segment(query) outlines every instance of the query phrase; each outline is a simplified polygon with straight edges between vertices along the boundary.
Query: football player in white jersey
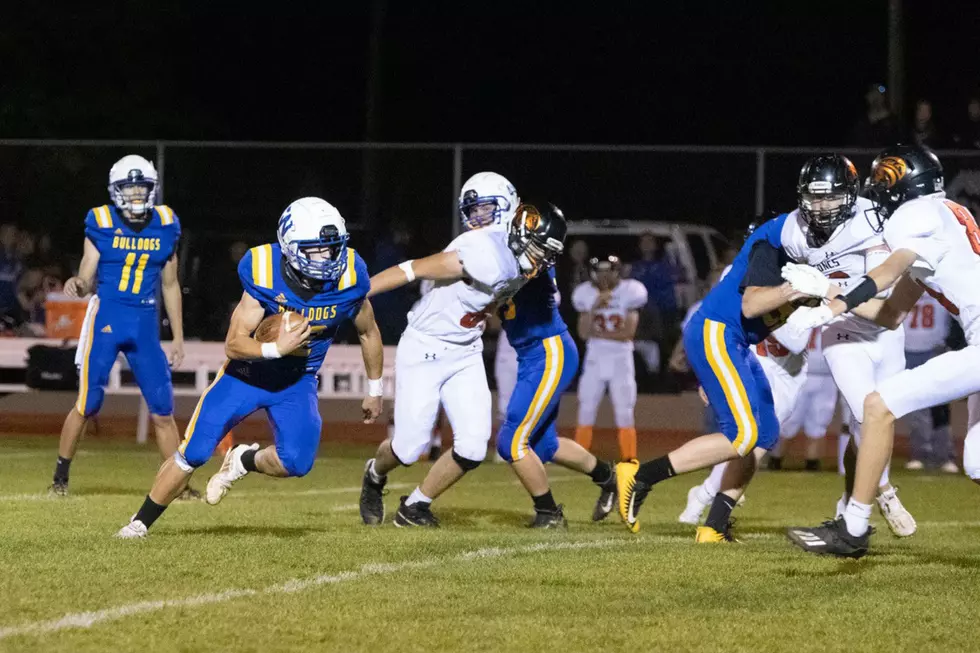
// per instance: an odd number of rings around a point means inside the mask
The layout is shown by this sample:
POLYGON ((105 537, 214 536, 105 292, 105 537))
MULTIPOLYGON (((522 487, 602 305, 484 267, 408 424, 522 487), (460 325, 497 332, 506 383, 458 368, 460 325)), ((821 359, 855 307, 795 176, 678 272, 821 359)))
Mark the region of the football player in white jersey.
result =
MULTIPOLYGON (((833 283, 845 291, 855 286, 866 273, 888 257, 888 249, 877 226, 871 201, 859 196, 860 181, 854 164, 840 154, 814 156, 801 169, 798 184, 798 208, 786 218, 782 235, 783 248, 792 260, 810 265, 825 275, 828 287, 833 283)), ((859 316, 850 314, 838 317, 827 324, 822 331, 822 349, 831 375, 850 408, 855 422, 860 425, 864 420, 863 410, 865 398, 884 380, 904 370, 904 329, 891 331, 859 316)), ((902 537, 913 535, 916 529, 915 521, 901 503, 889 481, 887 465, 881 475, 877 497, 879 507, 894 535, 902 537)), ((841 515, 851 494, 853 475, 848 473, 845 477, 845 491, 837 505, 837 515, 841 515)), ((859 429, 853 433, 853 443, 860 447, 861 439, 859 429)))
POLYGON ((621 263, 615 255, 603 259, 593 258, 590 262, 592 279, 573 289, 572 303, 579 315, 577 329, 579 338, 586 341, 586 352, 578 385, 579 410, 575 441, 586 449, 590 449, 593 429, 599 405, 607 390, 613 407, 621 461, 636 458, 637 452, 634 412, 637 394, 633 355, 633 342, 639 318, 639 311, 648 303, 647 289, 638 280, 621 278, 621 263))
MULTIPOLYGON (((535 273, 551 264, 563 248, 565 224, 560 214, 542 214, 532 207, 520 206, 506 231, 497 229, 475 229, 458 236, 444 251, 416 261, 406 261, 372 277, 371 295, 395 289, 418 278, 436 280, 436 287, 421 299, 417 309, 411 312, 396 352, 395 433, 379 446, 376 456, 366 463, 360 503, 362 520, 371 526, 384 522, 383 489, 389 472, 400 465, 413 465, 427 448, 440 400, 447 413, 454 432, 452 451, 446 451, 432 467, 423 482, 408 496, 403 497, 394 521, 396 526, 438 526, 438 520, 430 511, 430 503, 485 458, 491 431, 491 398, 482 356, 482 336, 487 318, 496 305, 512 297, 535 273)), ((475 210, 464 215, 474 220, 475 210)))
POLYGON ((809 552, 858 558, 869 550, 871 500, 875 496, 877 480, 891 458, 895 419, 920 409, 971 395, 964 458, 965 472, 980 484, 980 413, 976 394, 980 389, 980 241, 980 229, 967 209, 945 198, 942 166, 935 154, 918 146, 897 146, 884 150, 872 164, 870 189, 885 242, 891 253, 885 261, 872 269, 845 294, 836 293, 811 267, 788 264, 782 274, 796 290, 831 301, 801 313, 798 323, 816 327, 857 308, 873 314, 878 323, 897 328, 924 290, 936 297, 961 324, 968 344, 963 350, 947 352, 914 369, 907 370, 879 382, 875 391, 865 399, 862 441, 858 450, 855 488, 842 516, 815 528, 792 528, 786 533, 793 543, 809 552), (895 287, 887 300, 874 299, 879 292, 895 287))
POLYGON ((782 469, 783 448, 786 442, 793 439, 802 428, 806 439, 805 470, 810 471, 819 471, 822 443, 836 410, 838 390, 822 352, 822 335, 820 329, 811 330, 807 351, 807 374, 798 399, 788 419, 781 422, 780 439, 769 455, 769 469, 774 470, 782 469))
MULTIPOLYGON (((911 471, 923 470, 927 464, 936 466, 945 473, 957 473, 959 469, 953 459, 953 451, 949 418, 950 408, 949 403, 930 408, 914 411, 905 417, 911 446, 910 458, 904 467, 911 471)), ((937 299, 924 293, 906 317, 904 324, 906 332, 906 361, 908 369, 914 369, 944 352, 950 325, 950 317, 948 311, 940 305, 937 299)))

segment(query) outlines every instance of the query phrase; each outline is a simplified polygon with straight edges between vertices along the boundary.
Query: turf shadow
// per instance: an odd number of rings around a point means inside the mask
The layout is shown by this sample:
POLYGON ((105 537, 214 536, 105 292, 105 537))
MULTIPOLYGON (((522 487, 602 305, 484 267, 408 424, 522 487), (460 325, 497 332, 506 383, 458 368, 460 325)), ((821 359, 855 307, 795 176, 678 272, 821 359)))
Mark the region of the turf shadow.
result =
POLYGON ((267 536, 287 538, 294 537, 301 537, 308 534, 326 532, 328 528, 309 527, 239 525, 222 525, 218 526, 207 526, 195 528, 185 528, 168 533, 168 535, 179 537, 190 535, 233 536, 267 536))

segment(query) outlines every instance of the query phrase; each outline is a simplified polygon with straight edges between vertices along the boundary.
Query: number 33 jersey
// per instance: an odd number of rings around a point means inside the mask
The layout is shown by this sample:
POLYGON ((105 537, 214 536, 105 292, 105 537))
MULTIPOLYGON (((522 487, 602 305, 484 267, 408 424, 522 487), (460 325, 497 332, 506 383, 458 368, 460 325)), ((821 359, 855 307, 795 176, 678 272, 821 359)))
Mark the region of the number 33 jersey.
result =
POLYGON ((967 209, 939 194, 914 199, 900 206, 885 223, 884 238, 886 244, 892 252, 902 249, 913 251, 918 256, 908 275, 934 297, 960 322, 969 345, 980 345, 980 232, 974 218, 967 209))
POLYGON ((103 304, 107 301, 132 307, 155 308, 157 292, 163 267, 176 251, 181 231, 180 223, 175 213, 165 205, 155 206, 145 226, 138 231, 129 225, 118 212, 115 206, 105 205, 89 210, 85 221, 85 235, 97 248, 100 255, 97 271, 96 293, 103 304))
MULTIPOLYGON (((647 303, 648 295, 645 286, 639 281, 632 279, 621 279, 611 291, 611 296, 607 304, 594 310, 593 332, 613 333, 624 327, 629 312, 642 309, 647 303)), ((631 340, 624 341, 607 339, 600 336, 592 336, 587 340, 586 359, 595 356, 632 356, 633 344, 631 340)), ((572 296, 572 305, 578 313, 587 313, 592 311, 599 296, 599 288, 592 282, 585 282, 574 289, 572 296)))
POLYGON ((408 315, 409 328, 449 344, 465 346, 480 340, 485 328, 485 320, 491 313, 495 305, 513 297, 527 280, 521 273, 516 258, 507 245, 508 233, 502 230, 480 229, 467 232, 454 239, 443 251, 456 251, 466 274, 465 280, 435 283, 431 291, 425 294, 408 315))

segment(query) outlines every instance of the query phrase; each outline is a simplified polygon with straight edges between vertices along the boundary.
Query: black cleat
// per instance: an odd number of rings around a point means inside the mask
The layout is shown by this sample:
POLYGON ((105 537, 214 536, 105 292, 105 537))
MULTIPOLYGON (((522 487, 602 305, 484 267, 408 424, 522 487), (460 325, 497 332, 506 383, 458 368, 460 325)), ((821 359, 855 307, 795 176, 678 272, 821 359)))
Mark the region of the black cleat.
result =
POLYGON ((838 557, 861 558, 868 552, 870 529, 862 536, 856 537, 849 534, 843 516, 831 521, 825 521, 821 526, 813 528, 805 528, 801 527, 788 529, 787 536, 792 543, 804 550, 811 553, 824 555, 833 555, 838 557))
POLYGON ((371 459, 366 462, 359 502, 360 513, 363 523, 370 526, 382 525, 385 517, 385 509, 383 499, 385 492, 386 477, 381 483, 376 483, 372 480, 369 469, 375 459, 371 459))
POLYGON ((536 510, 534 519, 528 525, 529 528, 545 529, 567 529, 568 524, 563 512, 563 507, 560 503, 554 511, 542 511, 536 510))
POLYGON ((48 491, 51 495, 62 497, 68 496, 68 480, 54 480, 48 491))
POLYGON ((782 470, 782 458, 780 457, 770 456, 767 464, 767 468, 772 471, 778 471, 782 470))
POLYGON ((612 467, 610 478, 604 483, 599 485, 600 493, 593 510, 592 519, 595 522, 601 521, 605 519, 616 505, 617 489, 615 467, 612 467))
POLYGON ((426 502, 417 502, 411 505, 406 505, 407 496, 402 496, 399 508, 394 519, 394 525, 397 527, 427 527, 434 528, 439 527, 439 520, 430 510, 431 504, 426 502))
POLYGON ((805 462, 805 471, 820 471, 821 467, 821 463, 819 459, 807 459, 805 462))

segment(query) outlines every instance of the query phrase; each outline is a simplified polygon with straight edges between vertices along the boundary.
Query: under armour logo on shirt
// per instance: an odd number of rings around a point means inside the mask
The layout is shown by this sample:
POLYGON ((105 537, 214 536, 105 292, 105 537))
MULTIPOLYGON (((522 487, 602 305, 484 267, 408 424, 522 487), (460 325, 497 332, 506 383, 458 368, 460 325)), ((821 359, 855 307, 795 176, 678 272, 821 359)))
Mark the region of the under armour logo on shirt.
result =
POLYGON ((434 353, 426 353, 425 355, 425 359, 428 360, 435 360, 436 358, 436 354, 434 353))
POLYGON ((845 333, 837 333, 837 339, 840 340, 849 340, 849 334, 845 333))

